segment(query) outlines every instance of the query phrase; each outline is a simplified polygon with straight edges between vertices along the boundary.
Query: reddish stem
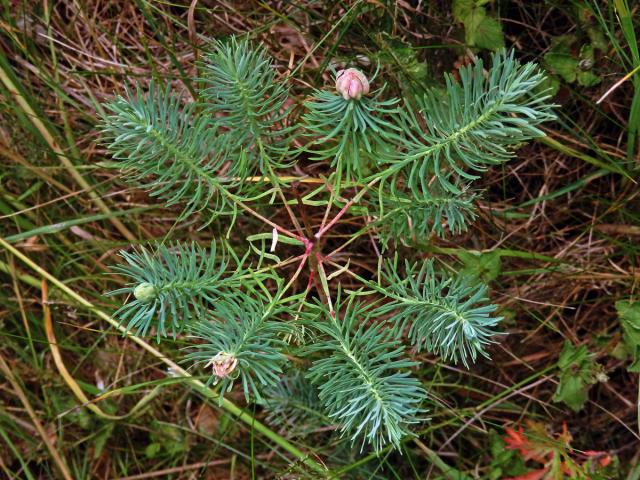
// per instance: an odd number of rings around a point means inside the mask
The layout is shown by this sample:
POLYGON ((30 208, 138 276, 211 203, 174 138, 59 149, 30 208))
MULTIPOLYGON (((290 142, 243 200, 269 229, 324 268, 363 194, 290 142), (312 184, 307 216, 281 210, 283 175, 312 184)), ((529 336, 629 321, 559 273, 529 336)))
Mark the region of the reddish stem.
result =
POLYGON ((352 205, 360 200, 367 190, 377 183, 381 178, 376 178, 368 184, 350 200, 344 206, 328 224, 320 228, 318 232, 313 236, 317 239, 320 239, 324 233, 333 227, 338 220, 345 214, 352 205))
POLYGON ((314 236, 316 239, 320 239, 325 232, 332 228, 335 224, 346 212, 354 203, 354 199, 351 199, 336 215, 332 220, 318 231, 314 236))

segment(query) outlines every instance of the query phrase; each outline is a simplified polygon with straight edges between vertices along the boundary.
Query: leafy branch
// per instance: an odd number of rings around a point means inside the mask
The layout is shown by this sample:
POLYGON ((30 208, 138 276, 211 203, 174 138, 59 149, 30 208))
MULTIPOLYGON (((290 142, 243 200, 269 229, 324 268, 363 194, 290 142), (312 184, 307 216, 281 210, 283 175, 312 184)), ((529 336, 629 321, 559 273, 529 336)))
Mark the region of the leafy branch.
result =
POLYGON ((375 313, 379 316, 391 314, 389 321, 395 324, 400 331, 408 330, 407 335, 412 345, 441 356, 445 360, 461 361, 465 366, 469 367, 469 360, 474 362, 479 354, 489 359, 486 348, 497 334, 494 328, 502 318, 490 315, 497 310, 497 306, 487 303, 487 286, 480 283, 472 283, 462 276, 451 277, 435 270, 431 260, 413 264, 405 263, 405 272, 401 274, 396 261, 388 262, 384 271, 385 286, 384 291, 390 301, 376 308, 375 313))
POLYGON ((222 147, 232 164, 241 159, 241 164, 246 164, 251 172, 258 171, 263 175, 270 175, 272 167, 283 168, 292 163, 275 159, 285 159, 289 153, 288 144, 292 139, 293 129, 285 125, 291 109, 285 105, 289 95, 288 89, 285 84, 277 81, 275 67, 263 48, 251 48, 247 41, 231 38, 229 42, 216 44, 214 51, 206 56, 206 61, 202 64, 203 80, 206 86, 200 93, 205 102, 204 109, 215 119, 216 124, 226 132, 222 147))
POLYGON ((310 142, 305 146, 305 151, 309 152, 314 160, 319 161, 330 160, 330 166, 336 170, 337 181, 344 179, 348 181, 361 179, 366 176, 371 169, 379 164, 381 157, 396 156, 391 147, 401 138, 401 128, 391 121, 399 112, 398 105, 399 99, 380 100, 381 90, 372 98, 363 97, 359 102, 345 102, 341 96, 325 91, 316 91, 307 105, 308 112, 303 116, 303 125, 305 136, 310 138, 310 142))
POLYGON ((369 325, 363 320, 369 318, 363 305, 353 303, 353 297, 347 302, 343 313, 339 299, 335 306, 336 316, 322 308, 321 319, 314 319, 311 323, 325 339, 318 339, 306 347, 309 353, 324 353, 323 358, 314 361, 308 373, 309 378, 319 388, 319 397, 330 417, 339 420, 341 432, 350 434, 352 441, 361 438, 378 450, 388 442, 398 446, 401 438, 410 433, 409 426, 419 422, 422 411, 420 407, 426 393, 418 380, 411 376, 409 369, 417 364, 403 358, 403 346, 391 331, 381 323, 369 325))
MULTIPOLYGON (((119 96, 113 101, 104 105, 109 113, 103 116, 101 129, 109 151, 115 160, 119 160, 121 169, 130 181, 149 191, 151 195, 161 198, 170 206, 180 203, 187 203, 180 218, 185 218, 206 208, 219 211, 227 206, 226 190, 232 182, 217 177, 226 160, 221 147, 221 136, 216 125, 212 124, 209 117, 197 112, 194 104, 183 105, 181 97, 171 92, 169 84, 162 88, 151 82, 147 94, 142 94, 138 86, 135 94, 127 90, 126 97, 119 96)), ((246 172, 246 165, 236 161, 230 174, 236 176, 243 176, 246 172)))
POLYGON ((272 312, 266 311, 263 303, 248 295, 236 300, 228 298, 217 301, 213 306, 208 316, 196 322, 189 327, 190 337, 201 342, 189 347, 190 352, 185 356, 185 360, 197 365, 212 366, 213 373, 205 384, 219 383, 221 393, 231 390, 236 379, 240 379, 245 397, 248 401, 250 392, 261 401, 260 389, 266 386, 273 387, 278 383, 282 365, 286 359, 282 352, 287 345, 283 338, 291 331, 288 326, 274 317, 272 312))
POLYGON ((379 236, 386 246, 391 239, 401 239, 409 241, 419 238, 428 238, 432 233, 444 239, 447 234, 454 235, 462 233, 467 230, 469 224, 476 218, 474 202, 477 196, 466 192, 454 193, 439 189, 436 185, 418 199, 405 194, 384 194, 380 196, 381 202, 372 205, 377 218, 374 227, 380 230, 379 236))
POLYGON ((402 112, 402 124, 406 139, 407 153, 400 162, 389 162, 390 169, 381 173, 383 177, 403 175, 412 194, 418 198, 429 191, 428 182, 430 175, 434 176, 445 190, 460 194, 461 188, 453 178, 468 182, 479 178, 471 172, 482 172, 489 166, 506 162, 513 157, 514 147, 533 138, 545 136, 538 126, 555 118, 547 93, 533 94, 546 78, 537 65, 532 63, 520 64, 510 52, 493 54, 491 67, 485 72, 484 62, 480 58, 472 65, 461 68, 458 72, 460 79, 459 83, 452 75, 446 75, 446 90, 431 89, 421 97, 415 99, 416 107, 408 105, 402 112))
POLYGON ((109 295, 126 294, 133 294, 134 299, 120 308, 114 315, 130 330, 144 336, 149 332, 152 325, 156 326, 157 339, 170 333, 175 337, 191 319, 201 316, 209 306, 214 304, 223 296, 233 295, 235 290, 246 284, 262 281, 266 278, 266 274, 243 267, 244 259, 238 259, 230 248, 217 248, 214 242, 208 250, 193 243, 189 245, 177 244, 171 246, 158 245, 152 252, 143 247, 131 252, 123 251, 119 253, 126 263, 114 266, 112 270, 132 280, 129 286, 113 291, 109 295))

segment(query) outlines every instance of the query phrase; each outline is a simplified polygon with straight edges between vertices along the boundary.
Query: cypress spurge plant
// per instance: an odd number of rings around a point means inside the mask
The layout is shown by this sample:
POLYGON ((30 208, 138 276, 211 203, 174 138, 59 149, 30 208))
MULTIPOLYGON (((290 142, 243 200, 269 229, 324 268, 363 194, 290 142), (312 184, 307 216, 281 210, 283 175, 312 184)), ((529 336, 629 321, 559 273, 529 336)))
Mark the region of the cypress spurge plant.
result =
POLYGON ((153 82, 145 92, 138 86, 107 104, 102 123, 103 139, 125 178, 168 206, 183 205, 181 220, 198 221, 203 229, 215 224, 227 225, 227 234, 206 246, 176 243, 137 247, 120 252, 124 262, 114 268, 131 282, 114 293, 126 301, 115 315, 134 333, 188 344, 183 359, 223 395, 237 387, 248 400, 278 411, 268 392, 280 391, 294 379, 307 383, 322 410, 321 416, 354 442, 379 450, 388 443, 396 447, 428 416, 428 392, 412 372, 417 363, 408 351, 426 351, 465 366, 488 354, 489 346, 500 339, 497 307, 489 302, 486 285, 454 275, 417 253, 414 258, 400 259, 396 247, 464 232, 475 217, 474 181, 489 167, 511 160, 518 145, 543 134, 539 124, 554 118, 548 96, 538 90, 545 77, 534 63, 521 64, 512 53, 494 53, 488 66, 480 60, 460 70, 457 79, 447 74, 445 86, 407 99, 388 96, 379 78, 370 81, 363 72, 352 68, 337 72, 335 86, 313 92, 295 109, 287 78, 276 75, 276 68, 263 49, 233 38, 215 45, 200 67, 198 102, 187 101, 168 87, 153 82), (290 177, 295 162, 323 162, 330 174, 314 179, 290 177), (365 242, 376 274, 353 266, 349 248, 365 242), (248 238, 235 238, 238 227, 256 229, 248 238), (286 212, 286 221, 275 221, 274 211, 286 212), (283 260, 277 255, 294 252, 283 260))

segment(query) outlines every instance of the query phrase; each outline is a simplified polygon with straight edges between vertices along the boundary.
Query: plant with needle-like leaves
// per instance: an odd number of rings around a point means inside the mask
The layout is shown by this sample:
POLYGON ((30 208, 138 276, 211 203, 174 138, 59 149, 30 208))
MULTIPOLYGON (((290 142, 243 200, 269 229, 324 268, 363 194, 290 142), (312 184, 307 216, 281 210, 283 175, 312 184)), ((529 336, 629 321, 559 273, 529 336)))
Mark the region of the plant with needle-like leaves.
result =
POLYGON ((102 123, 105 144, 126 178, 169 206, 184 204, 181 218, 206 226, 225 213, 232 216, 225 224, 231 241, 213 241, 211 248, 179 243, 122 251, 125 262, 114 269, 132 282, 114 293, 130 293, 132 298, 115 313, 129 330, 140 335, 170 336, 188 344, 183 360, 205 374, 223 397, 239 383, 247 401, 255 401, 273 412, 286 412, 294 418, 310 418, 302 413, 290 413, 295 406, 323 410, 312 418, 335 423, 340 434, 380 451, 387 443, 397 447, 425 419, 428 391, 415 374, 414 351, 424 351, 467 366, 480 357, 489 358, 488 347, 499 339, 497 307, 488 302, 488 286, 438 268, 421 254, 399 261, 399 246, 431 241, 466 231, 475 217, 475 201, 481 194, 472 184, 484 170, 512 159, 519 144, 543 135, 540 124, 554 118, 548 95, 538 92, 545 76, 534 63, 521 64, 512 53, 494 53, 489 67, 480 60, 459 70, 459 79, 447 75, 444 87, 406 98, 393 98, 384 87, 375 89, 364 73, 352 68, 336 73, 336 90, 316 90, 302 103, 306 111, 299 117, 289 106, 295 104, 288 81, 263 49, 234 38, 215 44, 201 66, 199 103, 189 102, 166 87, 152 82, 145 91, 139 86, 108 103, 102 123), (373 277, 350 257, 362 238, 375 245, 366 252, 377 257, 378 275, 373 277), (323 178, 292 177, 294 163, 321 161, 332 174, 323 178), (291 391, 292 379, 306 374, 301 401, 278 407, 278 392, 291 391), (250 217, 264 225, 248 236, 232 234, 256 226, 245 218, 250 217), (362 289, 353 292, 341 284, 344 277, 361 283, 362 289), (283 211, 286 217, 265 212, 283 211))

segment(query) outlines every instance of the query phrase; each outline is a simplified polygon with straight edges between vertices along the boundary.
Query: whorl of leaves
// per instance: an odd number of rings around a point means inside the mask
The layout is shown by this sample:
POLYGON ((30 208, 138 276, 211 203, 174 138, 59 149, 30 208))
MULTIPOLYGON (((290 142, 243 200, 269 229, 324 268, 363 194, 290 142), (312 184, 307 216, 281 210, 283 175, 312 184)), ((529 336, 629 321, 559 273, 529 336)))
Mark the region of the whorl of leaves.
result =
POLYGON ((257 171, 266 176, 271 176, 270 168, 291 166, 290 153, 288 146, 293 138, 293 129, 286 125, 290 109, 286 105, 289 95, 287 85, 276 78, 276 71, 272 60, 261 47, 253 47, 245 40, 238 40, 233 37, 225 42, 217 42, 214 51, 206 56, 202 66, 202 81, 206 87, 200 92, 203 102, 203 106, 225 133, 223 149, 227 152, 227 157, 233 162, 238 158, 247 163, 252 173, 257 171))
POLYGON ((220 353, 231 355, 237 360, 237 366, 228 376, 221 378, 212 373, 205 384, 220 384, 221 402, 223 393, 230 391, 236 379, 241 382, 245 397, 248 402, 250 394, 262 401, 261 390, 266 387, 273 387, 278 384, 286 358, 282 353, 287 345, 284 339, 290 330, 286 323, 277 318, 274 312, 269 312, 262 302, 250 296, 245 295, 237 299, 227 297, 216 302, 206 316, 189 327, 190 337, 197 342, 188 348, 189 353, 185 357, 185 361, 197 366, 204 366, 220 353))
POLYGON ((316 91, 309 102, 305 105, 308 111, 303 117, 303 126, 306 136, 312 140, 304 147, 316 161, 329 160, 339 180, 358 180, 369 174, 372 167, 377 167, 382 157, 395 155, 393 147, 400 137, 400 128, 389 119, 397 116, 399 99, 380 100, 380 90, 372 97, 363 97, 359 100, 345 100, 342 96, 326 91, 316 91))
MULTIPOLYGON (((204 56, 196 102, 187 102, 167 87, 151 82, 146 92, 139 86, 106 104, 101 126, 105 144, 126 177, 169 205, 185 204, 180 220, 205 211, 211 220, 221 213, 245 210, 264 220, 247 202, 273 204, 276 194, 289 203, 275 169, 292 165, 299 152, 331 165, 330 185, 322 185, 302 199, 306 206, 326 204, 311 197, 330 190, 332 202, 341 202, 340 187, 343 180, 359 188, 351 206, 375 219, 370 225, 388 247, 392 239, 421 241, 431 235, 461 234, 475 217, 471 187, 478 173, 509 160, 521 143, 544 134, 539 124, 554 118, 548 94, 538 91, 545 77, 536 64, 520 64, 512 54, 495 54, 487 72, 481 60, 459 70, 459 79, 447 75, 445 87, 405 101, 383 98, 384 88, 358 98, 347 99, 328 91, 315 91, 307 103, 300 127, 307 144, 291 149, 298 133, 293 126, 286 78, 281 79, 264 49, 234 38, 215 44, 213 52, 204 56), (258 174, 269 179, 248 179, 258 174)), ((377 452, 388 444, 396 447, 421 419, 427 393, 409 371, 416 364, 405 355, 404 342, 468 366, 495 341, 499 317, 492 316, 498 307, 487 302, 487 285, 435 270, 432 260, 399 265, 397 260, 387 262, 378 283, 359 278, 369 290, 352 294, 347 302, 340 301, 340 284, 334 307, 311 307, 303 300, 309 291, 285 294, 282 281, 266 261, 281 262, 265 245, 277 238, 268 219, 269 230, 247 235, 248 254, 240 260, 231 249, 178 244, 120 252, 125 262, 114 269, 132 282, 115 293, 134 297, 114 314, 127 329, 145 337, 154 329, 158 338, 187 331, 190 343, 185 360, 205 369, 209 385, 216 384, 223 394, 241 382, 245 397, 258 399, 276 417, 304 422, 318 401, 323 412, 354 442, 371 445, 377 452), (311 331, 314 340, 300 347, 312 363, 307 376, 315 386, 299 391, 281 379, 287 356, 300 352, 287 343, 291 338, 302 339, 311 331), (374 295, 374 307, 354 302, 356 297, 374 295), (293 397, 301 393, 299 404, 271 401, 276 397, 293 397), (257 266, 244 265, 250 252, 258 253, 257 266)), ((316 268, 325 296, 333 294, 328 284, 341 271, 327 277, 316 268)), ((280 243, 308 243, 287 238, 280 243)))

